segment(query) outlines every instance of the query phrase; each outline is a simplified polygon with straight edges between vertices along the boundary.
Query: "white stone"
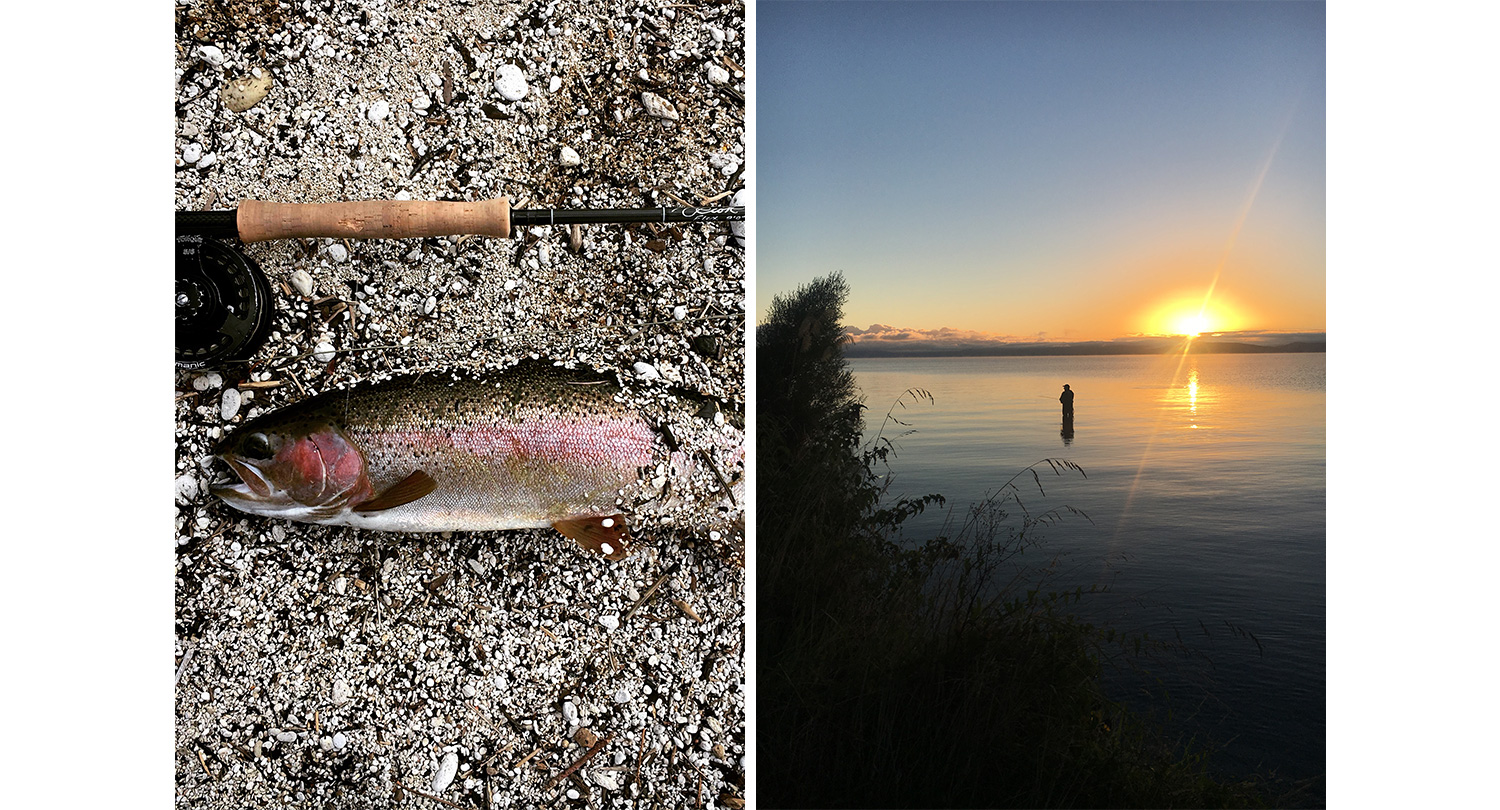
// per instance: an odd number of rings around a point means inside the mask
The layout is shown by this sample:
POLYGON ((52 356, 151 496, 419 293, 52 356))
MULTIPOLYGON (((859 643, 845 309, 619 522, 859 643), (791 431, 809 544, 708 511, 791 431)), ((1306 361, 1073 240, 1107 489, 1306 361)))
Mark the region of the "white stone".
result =
POLYGON ((429 296, 424 303, 424 315, 430 315, 436 310, 437 302, 435 296, 429 296))
POLYGON ((212 45, 203 45, 197 51, 198 55, 202 60, 215 67, 221 66, 225 62, 225 57, 221 49, 212 45))
POLYGON ((645 362, 637 362, 633 365, 633 369, 637 375, 643 379, 658 379, 660 375, 655 367, 645 362))
POLYGON ((335 705, 343 705, 349 703, 352 697, 352 692, 347 682, 343 679, 336 679, 332 686, 332 697, 335 705))
POLYGON ((561 78, 557 76, 552 76, 549 81, 549 92, 555 93, 559 90, 562 84, 561 78))
POLYGON ((240 409, 242 399, 239 391, 234 388, 227 388, 223 393, 221 399, 221 418, 226 421, 233 419, 238 413, 240 409))
POLYGON ((196 475, 190 472, 182 475, 175 480, 176 500, 178 504, 186 504, 197 498, 200 492, 200 485, 196 475))
POLYGON ((425 94, 418 94, 413 98, 412 103, 413 108, 419 111, 426 111, 431 105, 431 99, 425 94))
POLYGON ((335 732, 331 739, 336 750, 341 750, 347 745, 347 737, 341 732, 335 732))
POLYGON ((674 320, 681 321, 687 317, 688 311, 687 306, 679 305, 674 308, 672 314, 674 320))
POLYGON ((618 790, 618 784, 613 774, 609 772, 596 770, 591 772, 591 779, 601 788, 611 791, 618 790))
POLYGON ((184 146, 181 153, 181 158, 185 164, 195 164, 203 157, 203 150, 202 145, 192 141, 184 146))
POLYGON ((562 166, 571 167, 581 165, 581 157, 577 151, 567 146, 563 146, 560 151, 559 162, 562 166))
POLYGON ((717 85, 724 85, 728 83, 730 79, 730 75, 727 69, 717 64, 710 63, 706 69, 707 78, 710 83, 717 85))
POLYGON ((440 793, 450 785, 456 775, 458 765, 456 752, 448 752, 443 757, 432 780, 431 789, 433 793, 440 793))
POLYGON ((641 100, 647 112, 652 116, 660 119, 674 121, 680 120, 679 114, 671 103, 662 97, 645 90, 641 95, 641 100))
POLYGON ((562 714, 564 719, 571 725, 575 726, 579 725, 579 713, 572 701, 564 701, 562 705, 562 714))
POLYGON ((217 162, 217 155, 211 152, 204 155, 201 159, 196 162, 195 166, 200 169, 207 168, 217 162))
POLYGON ((390 106, 388 101, 382 99, 375 102, 371 105, 367 112, 367 117, 370 122, 378 122, 388 117, 390 113, 390 106))
POLYGON ((607 614, 599 617, 600 624, 612 631, 618 629, 620 623, 619 616, 612 614, 607 614))
POLYGON ((617 703, 625 703, 629 702, 630 698, 629 692, 622 687, 622 688, 616 690, 613 696, 614 701, 617 703))
POLYGON ((348 252, 342 243, 335 242, 327 247, 327 252, 329 256, 334 262, 341 263, 346 261, 348 257, 348 252))
POLYGON ((305 297, 311 297, 313 293, 313 279, 305 270, 299 269, 292 273, 290 277, 291 286, 301 295, 305 297))
POLYGON ((527 95, 529 88, 521 68, 513 64, 505 64, 498 69, 494 85, 497 92, 501 97, 509 101, 518 101, 527 95))
POLYGON ((221 375, 216 372, 210 372, 195 377, 193 381, 193 387, 199 391, 205 391, 211 388, 217 388, 221 386, 223 381, 221 375))
POLYGON ((277 739, 282 742, 294 742, 297 740, 297 736, 296 732, 290 731, 282 731, 276 735, 277 739))
POLYGON ((326 341, 322 341, 315 345, 314 355, 314 359, 319 362, 326 363, 331 361, 335 355, 335 349, 332 344, 326 341))

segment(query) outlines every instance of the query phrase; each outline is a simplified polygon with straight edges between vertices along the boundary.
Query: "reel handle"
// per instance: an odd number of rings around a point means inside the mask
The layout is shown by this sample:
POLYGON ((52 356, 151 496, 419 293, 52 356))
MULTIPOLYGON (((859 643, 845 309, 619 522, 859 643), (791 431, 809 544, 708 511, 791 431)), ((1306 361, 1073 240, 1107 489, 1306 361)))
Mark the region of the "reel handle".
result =
POLYGON ((510 236, 510 217, 509 200, 502 198, 478 202, 377 200, 318 204, 297 204, 247 200, 239 202, 236 215, 239 238, 246 243, 288 238, 324 237, 365 239, 410 238, 450 235, 474 234, 505 238, 510 236))

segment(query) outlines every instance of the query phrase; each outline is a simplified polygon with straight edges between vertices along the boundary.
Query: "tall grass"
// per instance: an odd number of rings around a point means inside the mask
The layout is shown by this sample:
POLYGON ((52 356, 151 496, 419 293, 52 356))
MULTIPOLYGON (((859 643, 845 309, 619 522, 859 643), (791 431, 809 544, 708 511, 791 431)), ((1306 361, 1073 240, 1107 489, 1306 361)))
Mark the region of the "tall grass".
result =
MULTIPOLYGON (((1033 515, 1021 493, 1044 487, 1048 476, 1087 476, 1065 459, 1046 459, 1020 471, 988 499, 954 515, 937 536, 914 541, 900 533, 904 520, 944 501, 937 495, 888 501, 889 463, 896 446, 884 428, 906 426, 891 413, 872 442, 861 446, 864 407, 842 352, 841 312, 849 287, 835 274, 774 300, 757 336, 758 434, 758 798, 762 807, 1256 807, 1261 800, 1250 786, 1222 784, 1210 777, 1201 755, 1179 751, 1102 694, 1100 679, 1105 662, 1132 654, 1141 641, 1080 621, 1069 611, 1092 590, 1051 591, 1046 566, 1019 564, 1038 557, 1041 532, 1056 520, 1089 518, 1068 508, 1033 515)), ((931 396, 913 389, 913 401, 931 396)))

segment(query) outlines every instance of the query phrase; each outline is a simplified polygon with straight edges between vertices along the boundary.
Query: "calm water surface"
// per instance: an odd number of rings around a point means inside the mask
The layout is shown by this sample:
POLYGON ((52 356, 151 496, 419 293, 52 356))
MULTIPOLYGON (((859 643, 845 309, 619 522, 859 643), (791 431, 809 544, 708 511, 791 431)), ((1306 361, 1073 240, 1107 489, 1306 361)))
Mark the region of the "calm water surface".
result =
MULTIPOLYGON (((1273 769, 1295 779, 1325 772, 1325 354, 893 359, 850 360, 869 407, 867 437, 876 434, 887 411, 909 387, 926 389, 935 399, 894 409, 916 432, 888 423, 883 434, 898 444, 892 495, 943 494, 958 515, 1023 468, 1046 457, 1068 459, 1088 475, 1042 473, 1046 496, 1039 495, 1029 475, 1019 480, 1025 504, 1033 513, 1066 503, 1088 514, 1044 530, 1041 556, 1061 555, 1064 584, 1110 583, 1111 594, 1085 602, 1082 610, 1121 629, 1187 642, 1213 662, 1171 659, 1152 665, 1160 685, 1121 675, 1112 682, 1121 699, 1162 716, 1170 710, 1173 731, 1229 745, 1217 764, 1233 772, 1273 769), (1072 430, 1065 430, 1058 397, 1065 382, 1077 393, 1072 430)), ((943 527, 941 509, 908 521, 908 537, 927 537, 943 527)))

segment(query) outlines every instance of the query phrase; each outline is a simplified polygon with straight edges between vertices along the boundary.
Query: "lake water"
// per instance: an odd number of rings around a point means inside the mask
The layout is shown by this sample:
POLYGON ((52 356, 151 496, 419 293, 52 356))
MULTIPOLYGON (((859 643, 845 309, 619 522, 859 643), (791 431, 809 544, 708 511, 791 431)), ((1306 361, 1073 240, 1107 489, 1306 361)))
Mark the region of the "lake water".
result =
MULTIPOLYGON (((1045 530, 1037 561, 1061 554, 1064 585, 1109 583, 1110 594, 1085 600, 1081 610, 1118 628, 1175 641, 1177 634, 1205 657, 1171 658, 1151 662, 1154 697, 1142 696, 1143 680, 1122 674, 1111 681, 1111 691, 1136 708, 1171 714, 1171 731, 1228 745, 1215 764, 1232 773, 1273 770, 1283 777, 1302 778, 1325 773, 1325 354, 894 359, 850 360, 866 400, 867 437, 879 431, 885 414, 909 387, 928 390, 935 402, 911 402, 894 412, 917 432, 888 423, 883 434, 898 444, 891 495, 942 493, 957 516, 1028 465, 1048 457, 1070 460, 1087 474, 1057 476, 1042 466, 1043 498, 1028 474, 1017 480, 1026 506, 1034 513, 1063 504, 1082 509, 1093 523, 1075 516, 1045 530), (1058 398, 1066 382, 1076 394, 1072 430, 1065 432, 1058 398)), ((941 529, 945 515, 936 509, 907 522, 907 537, 927 537, 941 529)))

